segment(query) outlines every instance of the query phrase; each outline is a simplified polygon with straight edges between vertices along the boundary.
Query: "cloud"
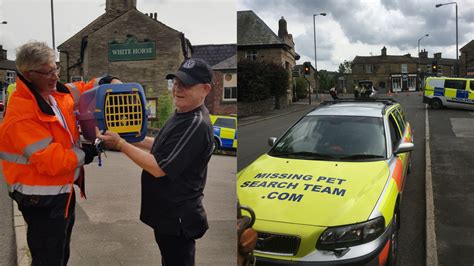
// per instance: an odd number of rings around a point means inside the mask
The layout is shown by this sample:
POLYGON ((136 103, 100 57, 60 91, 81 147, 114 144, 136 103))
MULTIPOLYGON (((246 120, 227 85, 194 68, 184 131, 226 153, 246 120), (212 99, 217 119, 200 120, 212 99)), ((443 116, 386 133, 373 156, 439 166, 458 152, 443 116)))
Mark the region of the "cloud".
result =
MULTIPOLYGON (((335 1, 325 0, 297 0, 293 1, 279 0, 238 0, 237 10, 249 9, 254 10, 272 29, 277 31, 277 20, 283 15, 287 21, 289 33, 293 34, 297 49, 303 59, 310 59, 314 57, 313 24, 313 13, 327 12, 327 17, 316 16, 317 49, 318 67, 323 63, 333 69, 337 69, 337 65, 344 60, 351 60, 356 55, 380 54, 380 49, 386 45, 389 54, 405 54, 410 53, 416 57, 418 39, 426 34, 431 35, 421 41, 422 47, 428 50, 430 54, 437 52, 442 52, 444 57, 455 58, 455 6, 451 5, 435 8, 436 1, 394 0, 339 0, 335 1)), ((474 38, 474 5, 468 0, 459 0, 459 48, 474 38)))

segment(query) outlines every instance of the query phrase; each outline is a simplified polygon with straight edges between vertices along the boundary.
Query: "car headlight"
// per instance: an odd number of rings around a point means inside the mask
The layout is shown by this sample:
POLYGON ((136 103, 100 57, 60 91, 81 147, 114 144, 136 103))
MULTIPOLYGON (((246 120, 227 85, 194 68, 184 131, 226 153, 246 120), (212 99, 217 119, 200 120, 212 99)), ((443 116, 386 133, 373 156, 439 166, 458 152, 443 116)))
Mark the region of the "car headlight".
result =
POLYGON ((383 233, 385 228, 385 223, 384 218, 385 217, 381 216, 374 219, 370 220, 366 222, 356 224, 334 227, 329 227, 322 233, 317 242, 316 247, 319 250, 332 250, 347 247, 359 245, 369 242, 379 237, 383 233))

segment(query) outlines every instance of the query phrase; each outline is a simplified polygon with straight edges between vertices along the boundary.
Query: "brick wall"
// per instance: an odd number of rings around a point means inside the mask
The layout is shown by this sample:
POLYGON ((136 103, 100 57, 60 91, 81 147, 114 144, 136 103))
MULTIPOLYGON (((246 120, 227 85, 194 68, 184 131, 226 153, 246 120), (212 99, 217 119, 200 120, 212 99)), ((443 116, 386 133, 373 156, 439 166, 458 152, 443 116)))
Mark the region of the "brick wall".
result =
POLYGON ((214 71, 213 74, 212 90, 211 91, 206 98, 205 104, 211 114, 217 114, 224 115, 237 114, 237 103, 234 101, 223 101, 223 78, 224 74, 229 72, 214 71))

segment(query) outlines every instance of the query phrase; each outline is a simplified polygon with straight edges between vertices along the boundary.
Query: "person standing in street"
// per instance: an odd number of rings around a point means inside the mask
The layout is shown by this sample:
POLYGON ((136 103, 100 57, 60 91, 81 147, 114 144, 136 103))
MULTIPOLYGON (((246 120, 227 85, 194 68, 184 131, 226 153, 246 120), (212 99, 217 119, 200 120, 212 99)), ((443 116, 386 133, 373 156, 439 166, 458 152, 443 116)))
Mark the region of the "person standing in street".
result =
POLYGON ((166 75, 166 79, 173 79, 173 95, 176 111, 160 130, 156 138, 146 137, 143 141, 136 143, 128 143, 115 132, 107 131, 99 137, 103 139, 106 147, 118 150, 122 152, 143 169, 141 177, 142 189, 141 212, 140 217, 141 221, 153 228, 156 241, 160 249, 163 265, 181 265, 186 266, 195 264, 195 240, 201 238, 208 229, 208 225, 206 213, 202 203, 207 174, 207 166, 213 151, 213 130, 208 111, 204 104, 207 94, 211 91, 212 69, 203 59, 191 58, 184 61, 175 74, 166 75))
POLYGON ((7 112, 0 126, 0 157, 3 161, 3 174, 9 189, 9 194, 17 203, 27 225, 27 241, 32 259, 32 265, 67 265, 70 253, 70 241, 75 218, 75 196, 73 184, 79 184, 83 197, 84 179, 83 165, 90 163, 97 154, 96 148, 92 145, 81 144, 74 111, 75 106, 81 93, 98 85, 118 81, 110 76, 94 79, 87 83, 81 82, 66 84, 58 82, 59 69, 56 65, 55 52, 46 43, 33 41, 25 44, 17 49, 16 60, 17 73, 16 88, 10 97, 7 112))

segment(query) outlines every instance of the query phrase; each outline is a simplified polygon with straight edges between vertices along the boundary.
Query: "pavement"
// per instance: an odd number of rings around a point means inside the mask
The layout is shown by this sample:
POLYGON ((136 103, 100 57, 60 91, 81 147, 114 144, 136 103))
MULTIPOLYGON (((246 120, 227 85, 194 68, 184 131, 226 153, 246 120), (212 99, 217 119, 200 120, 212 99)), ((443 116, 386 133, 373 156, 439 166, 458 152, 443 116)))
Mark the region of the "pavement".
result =
MULTIPOLYGON (((152 229, 139 221, 141 180, 141 169, 132 162, 122 153, 108 151, 101 168, 94 162, 86 166, 86 183, 87 201, 77 196, 76 213, 76 219, 71 242, 71 255, 68 265, 160 265, 161 260, 159 249, 155 241, 152 229)), ((204 193, 204 204, 207 214, 210 228, 203 237, 196 242, 196 265, 235 265, 237 245, 235 224, 236 210, 235 201, 236 195, 235 186, 236 156, 213 155, 209 165, 207 184, 204 193)), ((31 265, 31 258, 26 240, 26 228, 24 220, 14 202, 14 225, 16 238, 17 260, 18 266, 31 265)))

